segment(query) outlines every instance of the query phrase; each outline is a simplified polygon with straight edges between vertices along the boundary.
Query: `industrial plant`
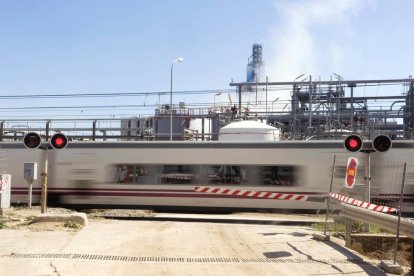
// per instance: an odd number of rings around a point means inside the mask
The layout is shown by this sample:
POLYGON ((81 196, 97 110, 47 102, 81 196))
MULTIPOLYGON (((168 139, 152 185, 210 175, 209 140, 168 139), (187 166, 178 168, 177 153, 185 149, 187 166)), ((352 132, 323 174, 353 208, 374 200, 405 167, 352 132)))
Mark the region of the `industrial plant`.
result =
MULTIPOLYGON (((162 104, 156 107, 153 115, 103 119, 53 119, 49 118, 28 120, 9 119, 0 121, 0 141, 20 140, 28 132, 38 132, 47 139, 57 132, 65 132, 70 140, 91 141, 121 140, 130 141, 147 140, 166 141, 194 140, 205 141, 226 139, 224 133, 230 130, 225 126, 236 122, 249 121, 249 128, 264 135, 266 140, 302 140, 341 139, 352 132, 369 139, 379 133, 385 134, 395 140, 406 140, 414 138, 414 81, 412 77, 397 79, 385 79, 347 80, 334 72, 328 81, 309 75, 301 74, 292 81, 282 82, 273 82, 267 77, 262 45, 253 43, 251 56, 247 59, 246 82, 233 82, 229 84, 233 92, 233 99, 229 93, 217 91, 214 94, 214 105, 193 107, 187 106, 185 102, 162 104), (225 98, 228 93, 228 102, 216 102, 216 96, 220 95, 225 98), (251 125, 256 121, 256 126, 251 125)), ((236 134, 245 131, 245 126, 240 125, 240 129, 232 127, 230 132, 236 134)), ((252 135, 250 139, 258 139, 257 135, 252 135)))

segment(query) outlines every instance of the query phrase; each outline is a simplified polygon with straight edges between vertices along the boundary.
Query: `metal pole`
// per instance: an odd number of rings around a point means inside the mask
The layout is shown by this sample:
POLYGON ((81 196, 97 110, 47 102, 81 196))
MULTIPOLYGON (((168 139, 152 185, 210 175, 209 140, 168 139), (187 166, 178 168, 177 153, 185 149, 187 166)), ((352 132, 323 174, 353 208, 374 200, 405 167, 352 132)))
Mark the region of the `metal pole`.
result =
POLYGON ((268 110, 267 105, 268 101, 267 103, 268 99, 268 76, 266 76, 266 88, 265 86, 266 94, 266 124, 268 120, 268 110))
POLYGON ((50 121, 47 121, 46 124, 45 139, 47 142, 49 139, 50 124, 50 121))
POLYGON ((170 84, 170 141, 172 141, 172 122, 173 124, 172 115, 173 110, 172 107, 172 95, 173 79, 173 73, 174 61, 171 66, 170 84))
POLYGON ((296 140, 296 105, 296 93, 297 91, 296 84, 293 85, 293 90, 291 104, 292 106, 291 111, 293 114, 292 119, 293 117, 292 126, 292 136, 293 140, 296 140))
POLYGON ((95 141, 96 139, 96 125, 97 121, 95 121, 97 120, 93 121, 92 132, 92 141, 95 141))
POLYGON ((28 208, 32 208, 32 184, 33 182, 29 180, 28 182, 29 186, 28 193, 28 208))
POLYGON ((241 115, 242 98, 241 94, 242 92, 242 87, 241 85, 237 88, 239 88, 239 110, 238 115, 241 115))
POLYGON ((353 98, 354 94, 353 91, 354 93, 353 89, 355 85, 351 84, 350 86, 351 90, 351 100, 350 98, 351 103, 351 107, 350 122, 352 126, 353 124, 353 115, 354 111, 353 98))
POLYGON ((0 123, 0 142, 3 141, 4 129, 4 123, 2 120, 0 123))
POLYGON ((331 173, 331 177, 329 193, 327 199, 327 210, 325 219, 324 234, 325 235, 326 235, 327 225, 328 216, 330 211, 330 194, 332 191, 333 182, 335 170, 336 156, 335 154, 334 156, 333 163, 331 173))
MULTIPOLYGON (((371 203, 370 194, 371 196, 371 152, 372 151, 369 150, 365 151, 366 162, 365 171, 365 178, 364 176, 365 184, 365 194, 366 192, 365 198, 366 202, 371 203)), ((367 232, 371 231, 370 230, 370 224, 366 224, 368 223, 364 224, 364 230, 367 232)))
POLYGON ((367 175, 365 181, 366 179, 366 200, 369 204, 370 203, 370 199, 371 189, 370 184, 371 186, 371 153, 369 152, 367 152, 367 175))
POLYGON ((403 200, 404 194, 403 196, 405 182, 406 170, 407 163, 404 163, 403 172, 403 176, 401 189, 399 205, 398 219, 397 224, 397 229, 395 242, 394 251, 393 263, 396 264, 396 257, 398 244, 400 228, 401 216, 403 204, 403 200))
POLYGON ((44 148, 45 155, 44 172, 45 173, 42 173, 43 180, 42 182, 41 201, 41 213, 46 213, 47 211, 46 207, 47 203, 47 189, 48 171, 48 148, 44 148))
POLYGON ((255 76, 256 82, 256 88, 255 86, 256 93, 256 100, 255 103, 257 107, 257 99, 258 95, 257 94, 258 94, 257 85, 257 75, 255 76))
POLYGON ((412 243, 411 254, 411 274, 414 274, 414 239, 412 239, 412 243))
POLYGON ((312 77, 310 74, 309 79, 310 77, 309 81, 310 85, 309 83, 309 129, 312 125, 312 88, 313 90, 312 85, 312 77))
POLYGON ((205 118, 202 118, 202 131, 201 129, 202 133, 202 138, 201 136, 202 140, 203 142, 204 140, 205 128, 204 130, 205 126, 205 118))

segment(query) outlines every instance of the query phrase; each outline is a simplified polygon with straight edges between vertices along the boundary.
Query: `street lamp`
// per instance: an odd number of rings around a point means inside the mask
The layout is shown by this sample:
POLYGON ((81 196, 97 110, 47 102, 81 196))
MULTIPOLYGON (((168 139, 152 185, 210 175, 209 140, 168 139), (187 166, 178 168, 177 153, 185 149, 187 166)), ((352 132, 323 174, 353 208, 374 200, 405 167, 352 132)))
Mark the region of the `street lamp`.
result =
POLYGON ((170 141, 172 141, 172 132, 173 124, 172 115, 173 110, 172 107, 172 98, 173 80, 173 72, 174 64, 177 62, 182 62, 185 60, 181 57, 179 57, 172 62, 171 69, 170 87, 170 141))
POLYGON ((214 102, 213 109, 215 113, 216 96, 222 95, 221 94, 223 93, 218 93, 214 95, 214 102))
POLYGON ((305 75, 303 74, 300 75, 294 79, 294 82, 297 82, 295 81, 303 76, 305 75))
POLYGON ((272 114, 273 112, 273 107, 274 101, 275 103, 278 99, 279 101, 279 98, 276 98, 276 99, 272 101, 272 114))

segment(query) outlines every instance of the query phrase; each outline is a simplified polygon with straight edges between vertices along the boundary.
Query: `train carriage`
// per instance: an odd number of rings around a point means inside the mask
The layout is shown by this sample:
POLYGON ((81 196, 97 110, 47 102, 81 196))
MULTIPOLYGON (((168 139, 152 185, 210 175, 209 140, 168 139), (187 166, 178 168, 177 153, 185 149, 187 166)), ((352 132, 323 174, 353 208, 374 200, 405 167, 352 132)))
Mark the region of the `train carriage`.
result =
MULTIPOLYGON (((48 202, 52 204, 58 203, 78 207, 91 206, 108 207, 106 206, 175 209, 189 208, 193 210, 202 208, 237 209, 326 209, 326 204, 323 200, 329 192, 330 177, 334 155, 339 156, 344 160, 350 156, 359 158, 360 162, 357 183, 365 186, 366 153, 349 153, 344 150, 342 141, 286 141, 282 142, 84 142, 71 142, 65 150, 53 150, 25 149, 22 143, 8 142, 0 143, 0 150, 7 155, 8 172, 12 174, 12 203, 27 202, 27 184, 23 177, 23 162, 38 162, 39 171, 43 171, 45 156, 47 151, 49 164, 48 191, 48 202), (197 186, 213 187, 257 192, 257 196, 245 196, 223 193, 205 193, 195 190, 197 186), (307 196, 298 200, 268 199, 263 196, 267 193, 296 194, 307 196)), ((388 162, 400 163, 409 162, 405 193, 405 205, 412 210, 414 198, 413 159, 414 147, 412 142, 402 141, 393 143, 393 149, 385 153, 371 153, 371 162, 376 168, 387 167, 388 162)), ((397 195, 400 186, 390 184, 386 170, 373 170, 372 178, 383 179, 375 182, 375 194, 397 195)), ((333 191, 340 191, 344 182, 344 163, 337 163, 333 191)), ((40 202, 41 177, 33 183, 33 202, 40 202)))

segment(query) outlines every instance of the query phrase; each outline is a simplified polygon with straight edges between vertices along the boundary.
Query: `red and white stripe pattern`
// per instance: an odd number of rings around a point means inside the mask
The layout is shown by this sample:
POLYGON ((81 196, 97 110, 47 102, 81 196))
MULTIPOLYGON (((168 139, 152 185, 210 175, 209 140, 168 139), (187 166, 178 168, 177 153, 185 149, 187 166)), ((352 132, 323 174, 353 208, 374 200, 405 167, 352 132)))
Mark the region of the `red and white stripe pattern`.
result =
POLYGON ((285 200, 289 200, 306 201, 309 197, 305 195, 295 194, 290 194, 270 192, 247 191, 247 190, 232 189, 213 187, 200 186, 196 186, 194 191, 198 192, 215 194, 228 195, 233 195, 243 197, 269 199, 285 200))
POLYGON ((397 209, 381 205, 377 205, 362 201, 349 197, 335 193, 330 193, 330 196, 333 198, 343 202, 349 204, 367 209, 374 211, 385 213, 392 213, 397 211, 397 209))

